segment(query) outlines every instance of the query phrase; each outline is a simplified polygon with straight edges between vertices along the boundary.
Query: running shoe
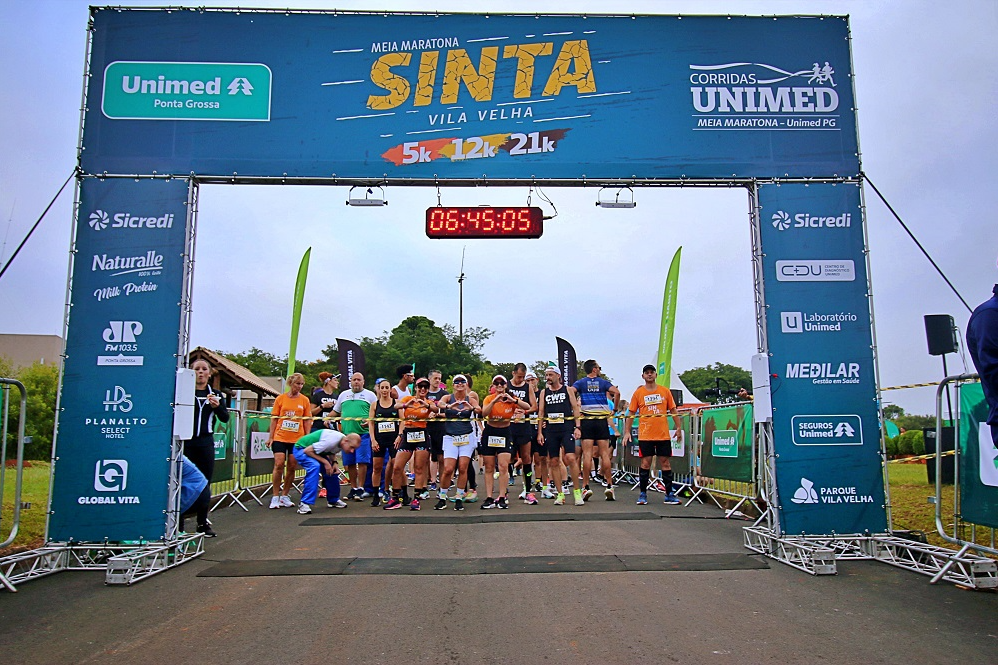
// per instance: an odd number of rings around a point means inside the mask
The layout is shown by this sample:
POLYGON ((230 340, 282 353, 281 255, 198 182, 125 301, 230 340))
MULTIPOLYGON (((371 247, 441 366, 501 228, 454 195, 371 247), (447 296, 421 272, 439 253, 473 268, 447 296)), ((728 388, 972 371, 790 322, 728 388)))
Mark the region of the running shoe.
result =
POLYGON ((407 473, 406 475, 407 479, 410 483, 414 481, 415 477, 415 473, 407 473))
POLYGON ((666 504, 680 504, 681 502, 679 498, 673 493, 668 493, 665 497, 663 503, 666 504))
POLYGON ((511 476, 508 482, 508 486, 514 486, 516 483, 515 477, 511 476))
POLYGON ((548 488, 544 488, 541 494, 542 498, 548 499, 552 499, 558 496, 548 488))
POLYGON ((582 497, 584 502, 589 500, 593 494, 592 490, 588 487, 585 487, 582 491, 582 497))
POLYGON ((340 509, 347 508, 348 504, 341 499, 339 499, 335 502, 327 502, 327 506, 330 508, 335 508, 340 509))
POLYGON ((302 503, 298 505, 297 514, 312 514, 312 509, 308 504, 302 503))
POLYGON ((380 492, 374 494, 371 504, 372 507, 379 507, 382 502, 382 497, 380 492))
POLYGON ((563 493, 559 493, 555 499, 554 504, 555 505, 564 505, 565 503, 565 497, 563 493))
POLYGON ((638 498, 636 502, 637 505, 647 505, 648 501, 647 500, 647 492, 640 492, 638 498))
POLYGON ((464 499, 464 503, 472 503, 477 502, 478 498, 477 490, 470 490, 466 495, 464 499))
POLYGON ((428 486, 428 490, 433 491, 437 491, 438 487, 436 483, 434 482, 430 482, 428 486))
POLYGON ((537 481, 536 481, 533 486, 533 490, 535 493, 539 493, 543 490, 543 486, 541 482, 537 481))
POLYGON ((495 501, 490 497, 485 499, 480 507, 482 509, 492 509, 496 507, 495 501))
POLYGON ((459 511, 463 511, 464 509, 463 500, 461 499, 455 499, 455 501, 454 510, 459 511))
POLYGON ((585 504, 585 500, 583 497, 582 491, 578 490, 574 490, 573 493, 574 498, 574 502, 576 506, 581 506, 585 504))
POLYGON ((408 508, 412 511, 419 511, 420 509, 420 505, 419 500, 418 498, 414 498, 411 502, 408 508))
POLYGON ((500 472, 496 471, 492 473, 494 474, 493 475, 494 479, 498 479, 499 477, 499 473, 500 472))
POLYGON ((327 494, 327 491, 324 487, 319 490, 318 494, 318 498, 326 498, 327 494))
POLYGON ((269 507, 271 509, 278 509, 282 507, 280 501, 280 497, 274 496, 271 500, 269 507))
POLYGON ((279 500, 280 502, 280 507, 294 507, 293 503, 287 495, 282 495, 279 500))
POLYGON ((430 494, 429 490, 424 489, 421 493, 420 491, 416 496, 417 499, 421 500, 425 500, 429 498, 430 494))
POLYGON ((607 487, 604 493, 606 501, 615 501, 615 496, 614 491, 612 487, 607 487))
POLYGON ((356 495, 356 488, 351 487, 350 491, 349 492, 346 496, 347 501, 348 500, 354 500, 356 495))
POLYGON ((356 501, 362 501, 364 493, 361 488, 354 488, 351 492, 351 498, 356 501))
POLYGON ((519 501, 520 500, 524 500, 525 499, 527 494, 527 490, 525 488, 518 496, 519 501))
POLYGON ((524 503, 528 505, 538 505, 538 501, 536 497, 533 493, 527 493, 525 498, 523 500, 524 503))
POLYGON ((506 496, 500 496, 496 502, 496 506, 500 509, 508 509, 508 502, 506 496))
POLYGON ((433 508, 436 510, 444 510, 447 506, 448 501, 444 498, 440 498, 433 508))
POLYGON ((359 496, 360 500, 367 498, 369 498, 373 495, 365 489, 360 492, 359 496))
POLYGON ((394 510, 402 508, 403 506, 402 502, 397 498, 393 498, 382 508, 385 510, 394 510))
POLYGON ((217 536, 216 532, 214 532, 210 524, 197 525, 197 532, 203 534, 204 537, 209 538, 213 538, 217 536))

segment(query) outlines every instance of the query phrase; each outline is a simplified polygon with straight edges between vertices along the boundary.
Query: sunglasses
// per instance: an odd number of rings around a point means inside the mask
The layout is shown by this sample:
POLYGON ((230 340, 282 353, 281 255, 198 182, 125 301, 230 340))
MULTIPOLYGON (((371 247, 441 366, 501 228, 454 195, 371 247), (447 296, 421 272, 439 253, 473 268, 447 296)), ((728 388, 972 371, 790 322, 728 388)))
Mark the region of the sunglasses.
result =
POLYGON ((454 380, 453 383, 458 384, 463 384, 467 383, 467 381, 462 379, 456 379, 458 380, 454 380))
POLYGON ((494 381, 492 385, 495 386, 505 386, 507 382, 503 381, 494 381))

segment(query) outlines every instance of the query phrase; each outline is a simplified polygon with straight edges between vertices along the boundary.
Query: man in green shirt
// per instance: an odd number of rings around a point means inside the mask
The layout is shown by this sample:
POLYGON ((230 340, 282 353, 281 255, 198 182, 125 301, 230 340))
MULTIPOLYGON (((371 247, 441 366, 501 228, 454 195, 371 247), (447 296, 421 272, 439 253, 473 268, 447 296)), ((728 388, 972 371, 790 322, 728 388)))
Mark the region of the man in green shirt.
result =
POLYGON ((364 490, 364 484, 368 468, 372 461, 372 449, 367 424, 370 408, 370 404, 377 401, 376 395, 364 387, 364 375, 358 372, 350 376, 350 388, 340 394, 333 408, 334 416, 344 418, 339 429, 345 434, 359 434, 360 442, 355 453, 343 452, 343 462, 348 470, 352 488, 347 498, 359 501, 372 495, 364 490))

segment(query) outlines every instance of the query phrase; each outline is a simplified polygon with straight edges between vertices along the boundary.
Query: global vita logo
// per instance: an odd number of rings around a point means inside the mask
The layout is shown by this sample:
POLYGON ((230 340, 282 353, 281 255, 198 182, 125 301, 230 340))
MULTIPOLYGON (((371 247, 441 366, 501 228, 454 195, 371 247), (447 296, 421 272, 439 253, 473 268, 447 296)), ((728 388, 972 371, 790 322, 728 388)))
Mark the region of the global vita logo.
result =
POLYGON ((108 214, 101 210, 96 210, 89 215, 89 226, 95 230, 100 231, 104 229, 108 226, 110 220, 108 214))

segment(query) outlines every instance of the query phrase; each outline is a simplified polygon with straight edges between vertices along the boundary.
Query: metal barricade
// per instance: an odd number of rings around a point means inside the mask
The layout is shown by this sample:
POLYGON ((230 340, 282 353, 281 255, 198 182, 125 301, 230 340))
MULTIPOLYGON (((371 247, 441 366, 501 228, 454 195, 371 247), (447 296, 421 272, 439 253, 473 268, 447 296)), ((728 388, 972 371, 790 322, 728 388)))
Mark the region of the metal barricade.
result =
MULTIPOLYGON (((677 494, 692 487, 694 478, 692 453, 695 447, 695 422, 692 409, 679 409, 680 425, 683 431, 683 438, 681 442, 673 441, 673 455, 670 459, 673 473, 673 491, 677 494)), ((639 453, 638 420, 637 417, 631 426, 631 442, 625 446, 622 442, 618 443, 618 451, 613 476, 615 484, 630 484, 632 490, 639 487, 640 457, 639 453)), ((659 469, 652 468, 648 489, 652 491, 665 493, 666 489, 659 469)), ((676 429, 675 417, 668 416, 670 429, 676 429)))
MULTIPOLYGON (((0 396, 2 419, 0 426, 0 537, 4 530, 3 498, 5 497, 5 482, 7 470, 7 461, 6 457, 10 396, 10 388, 15 385, 20 393, 20 399, 16 442, 15 485, 9 531, 7 537, 0 541, 0 548, 6 547, 13 543, 18 533, 20 522, 23 473, 24 433, 27 406, 26 402, 27 396, 24 384, 14 379, 0 378, 0 396)), ((0 585, 11 591, 16 591, 13 585, 6 577, 0 568, 0 585)))
MULTIPOLYGON (((234 445, 238 452, 236 456, 236 488, 230 494, 234 502, 242 504, 240 500, 247 495, 259 505, 264 506, 263 499, 272 486, 273 462, 273 453, 268 445, 271 414, 259 411, 240 411, 238 432, 234 445)), ((300 483, 304 477, 304 469, 297 468, 295 474, 295 487, 300 490, 300 483)))
POLYGON ((960 546, 960 550, 933 576, 931 582, 936 583, 971 549, 987 554, 998 555, 996 544, 996 527, 998 523, 998 455, 990 438, 990 431, 986 423, 988 407, 982 391, 978 399, 964 399, 973 387, 978 387, 979 376, 974 373, 946 377, 938 386, 936 397, 936 444, 935 458, 929 462, 935 464, 935 519, 938 535, 947 542, 960 546), (960 439, 954 443, 954 492, 952 532, 948 532, 943 520, 942 491, 943 426, 942 399, 950 383, 956 386, 958 410, 956 421, 960 439), (988 545, 977 544, 979 527, 984 529, 988 545))
POLYGON ((755 428, 753 422, 753 406, 751 402, 746 402, 706 407, 700 410, 697 437, 697 462, 693 478, 695 493, 687 504, 705 494, 720 508, 725 511, 725 517, 744 516, 739 510, 746 502, 762 513, 757 500, 755 428), (718 500, 718 495, 735 500, 734 506, 725 506, 718 500))

